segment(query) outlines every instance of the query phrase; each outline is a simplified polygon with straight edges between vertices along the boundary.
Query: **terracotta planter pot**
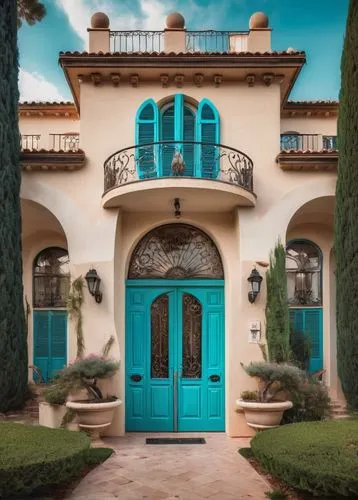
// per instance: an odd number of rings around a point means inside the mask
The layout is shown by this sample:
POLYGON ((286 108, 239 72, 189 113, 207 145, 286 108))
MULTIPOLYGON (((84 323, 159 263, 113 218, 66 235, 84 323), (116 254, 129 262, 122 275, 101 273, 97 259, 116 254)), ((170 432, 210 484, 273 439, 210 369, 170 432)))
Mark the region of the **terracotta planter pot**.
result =
MULTIPOLYGON (((66 405, 54 405, 43 401, 39 403, 39 425, 44 426, 51 428, 60 428, 62 423, 63 418, 66 413, 66 405)), ((79 429, 76 421, 67 424, 66 428, 70 430, 78 431, 79 429)))
POLYGON ((248 401, 244 401, 239 398, 236 402, 237 406, 243 410, 246 418, 247 425, 257 430, 261 430, 276 427, 280 425, 284 411, 293 407, 293 403, 290 401, 263 403, 248 401))
POLYGON ((90 403, 83 401, 68 401, 65 405, 75 411, 79 427, 87 432, 90 436, 92 441, 92 445, 96 446, 100 446, 104 444, 100 438, 100 432, 111 424, 113 418, 114 410, 122 403, 119 399, 113 402, 95 403, 90 403))

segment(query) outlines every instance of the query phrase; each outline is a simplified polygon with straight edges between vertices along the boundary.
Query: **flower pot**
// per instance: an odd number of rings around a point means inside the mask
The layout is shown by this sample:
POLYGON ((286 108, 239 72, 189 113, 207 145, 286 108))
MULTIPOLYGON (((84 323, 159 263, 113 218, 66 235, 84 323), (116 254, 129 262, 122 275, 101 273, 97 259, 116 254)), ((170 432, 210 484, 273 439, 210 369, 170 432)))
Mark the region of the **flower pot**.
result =
POLYGON ((245 415, 246 421, 248 426, 253 428, 256 430, 262 430, 279 426, 281 422, 284 411, 293 407, 293 403, 290 401, 263 403, 250 401, 246 401, 239 399, 236 402, 237 406, 243 410, 245 415))
MULTIPOLYGON (((66 413, 66 405, 56 405, 43 401, 39 402, 39 403, 39 425, 44 426, 51 428, 60 428, 64 417, 66 413)), ((66 429, 77 431, 79 430, 76 422, 71 422, 66 425, 66 429)))
POLYGON ((90 435, 92 442, 92 446, 100 446, 104 445, 103 441, 100 438, 100 432, 111 424, 115 408, 117 408, 121 403, 120 399, 109 402, 96 402, 94 403, 86 401, 68 401, 65 405, 75 411, 79 427, 84 430, 90 435))

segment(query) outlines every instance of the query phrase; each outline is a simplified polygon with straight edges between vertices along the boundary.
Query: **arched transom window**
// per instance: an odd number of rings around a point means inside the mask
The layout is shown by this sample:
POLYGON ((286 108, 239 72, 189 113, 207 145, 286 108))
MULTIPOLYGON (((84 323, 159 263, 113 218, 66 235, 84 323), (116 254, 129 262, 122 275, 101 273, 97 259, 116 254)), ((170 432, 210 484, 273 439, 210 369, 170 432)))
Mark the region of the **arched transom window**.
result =
POLYGON ((186 224, 169 224, 154 229, 144 236, 133 251, 129 267, 128 279, 191 279, 196 278, 223 279, 224 275, 221 259, 216 246, 209 236, 197 228, 186 224))
POLYGON ((289 243, 286 250, 286 262, 288 301, 290 305, 301 306, 318 306, 322 305, 321 275, 322 258, 320 249, 312 242, 305 240, 296 240, 289 243))
POLYGON ((35 259, 33 269, 33 308, 65 308, 70 284, 69 259, 67 250, 56 247, 51 247, 43 250, 35 259))

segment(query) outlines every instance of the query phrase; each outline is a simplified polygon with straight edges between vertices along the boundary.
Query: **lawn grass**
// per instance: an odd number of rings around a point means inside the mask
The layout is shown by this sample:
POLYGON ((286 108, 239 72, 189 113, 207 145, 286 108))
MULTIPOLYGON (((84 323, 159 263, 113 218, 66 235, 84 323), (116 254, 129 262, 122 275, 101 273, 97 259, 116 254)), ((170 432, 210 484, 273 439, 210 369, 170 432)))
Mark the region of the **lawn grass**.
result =
POLYGON ((251 442, 252 452, 264 469, 291 487, 317 495, 337 496, 358 496, 358 419, 347 419, 322 422, 312 422, 286 425, 275 429, 267 430, 256 435, 251 442))

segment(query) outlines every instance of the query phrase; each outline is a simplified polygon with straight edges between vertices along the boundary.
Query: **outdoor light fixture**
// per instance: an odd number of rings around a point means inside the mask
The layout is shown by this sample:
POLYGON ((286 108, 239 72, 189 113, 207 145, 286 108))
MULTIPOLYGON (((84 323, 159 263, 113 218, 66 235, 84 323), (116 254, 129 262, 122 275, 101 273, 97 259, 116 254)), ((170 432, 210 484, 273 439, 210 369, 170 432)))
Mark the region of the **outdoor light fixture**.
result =
POLYGON ((102 294, 100 291, 100 287, 101 279, 98 275, 96 270, 94 269, 90 269, 87 273, 85 277, 87 283, 88 289, 91 295, 94 296, 97 303, 101 303, 102 299, 102 294))
POLYGON ((254 303, 256 298, 260 291, 261 285, 261 283, 263 279, 262 277, 256 269, 257 268, 253 268, 250 275, 247 280, 250 283, 251 289, 248 294, 248 299, 250 303, 254 303))
POLYGON ((175 198, 174 203, 174 207, 175 211, 174 214, 176 218, 180 218, 181 216, 181 209, 180 200, 179 198, 175 198))

